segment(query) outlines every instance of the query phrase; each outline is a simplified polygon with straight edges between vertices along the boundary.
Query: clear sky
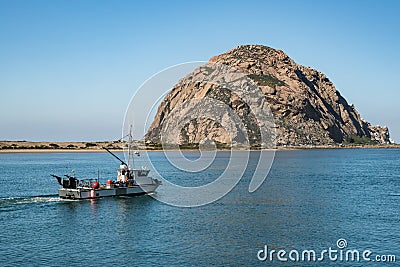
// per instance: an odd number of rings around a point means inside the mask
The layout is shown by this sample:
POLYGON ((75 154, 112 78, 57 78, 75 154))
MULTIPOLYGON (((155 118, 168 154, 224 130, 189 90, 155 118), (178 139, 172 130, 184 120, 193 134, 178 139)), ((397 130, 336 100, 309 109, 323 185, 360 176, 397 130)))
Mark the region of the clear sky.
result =
POLYGON ((393 139, 400 143, 399 103, 400 96, 399 73, 400 51, 400 1, 180 1, 74 1, 48 0, 26 1, 0 0, 0 140, 46 140, 53 141, 114 140, 120 138, 124 113, 135 90, 149 77, 162 69, 182 62, 207 60, 211 57, 243 44, 260 44, 283 50, 298 63, 315 68, 326 74, 349 103, 354 103, 361 116, 373 124, 388 125, 393 139))

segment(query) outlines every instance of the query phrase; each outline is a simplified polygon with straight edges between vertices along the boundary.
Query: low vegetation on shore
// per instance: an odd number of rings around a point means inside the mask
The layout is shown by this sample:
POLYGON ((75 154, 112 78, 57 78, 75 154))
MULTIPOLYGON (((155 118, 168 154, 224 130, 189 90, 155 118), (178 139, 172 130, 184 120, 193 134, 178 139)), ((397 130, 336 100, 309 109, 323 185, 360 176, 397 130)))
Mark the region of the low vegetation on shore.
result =
POLYGON ((114 150, 123 150, 123 143, 114 141, 114 142, 101 141, 99 142, 42 142, 20 141, 0 141, 0 151, 28 150, 42 150, 46 151, 59 150, 73 151, 77 150, 88 151, 100 150, 103 147, 114 150))
MULTIPOLYGON (((114 151, 123 150, 125 143, 117 141, 80 142, 43 142, 21 141, 0 141, 0 152, 6 152, 10 153, 15 152, 92 152, 103 151, 103 147, 114 151)), ((302 149, 313 149, 336 148, 400 148, 400 144, 378 144, 366 142, 363 140, 352 140, 352 142, 348 142, 344 144, 330 145, 317 145, 313 146, 309 145, 297 146, 281 146, 275 147, 279 150, 302 149)), ((141 150, 158 151, 163 150, 162 144, 148 143, 141 142, 136 140, 132 149, 141 150)), ((187 144, 185 145, 180 145, 178 149, 185 150, 199 150, 199 144, 187 144)), ((226 150, 230 149, 229 145, 217 143, 216 148, 220 150, 226 150)), ((176 150, 177 146, 172 146, 170 147, 164 147, 164 150, 176 150)), ((251 147, 252 150, 259 150, 261 147, 251 147)), ((238 147, 234 149, 240 150, 244 148, 238 147)))

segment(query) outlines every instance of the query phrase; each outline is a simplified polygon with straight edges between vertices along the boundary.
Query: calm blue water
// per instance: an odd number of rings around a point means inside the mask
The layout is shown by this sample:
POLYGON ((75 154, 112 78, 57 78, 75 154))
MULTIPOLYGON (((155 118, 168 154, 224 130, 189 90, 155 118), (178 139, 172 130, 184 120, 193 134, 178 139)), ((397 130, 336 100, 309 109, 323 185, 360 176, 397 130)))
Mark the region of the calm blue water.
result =
MULTIPOLYGON (((257 162, 257 152, 253 153, 245 176, 231 192, 217 202, 197 208, 177 208, 162 203, 148 196, 77 201, 61 201, 55 196, 59 185, 49 174, 66 174, 75 168, 77 177, 91 176, 96 177, 99 168, 101 180, 116 176, 117 162, 105 153, 0 154, 0 266, 226 266, 395 266, 400 260, 400 149, 342 149, 337 150, 306 150, 277 152, 275 161, 266 181, 255 193, 247 193, 251 172, 257 162), (346 238, 349 248, 363 250, 368 248, 376 254, 397 254, 397 263, 345 263, 325 261, 324 263, 294 262, 262 262, 257 259, 257 251, 268 245, 270 249, 298 250, 313 249, 320 251, 329 247, 336 248, 336 241, 340 238, 346 238)), ((198 174, 181 172, 167 163, 161 153, 152 153, 151 157, 168 178, 183 185, 200 185, 211 181, 221 173, 229 157, 229 153, 221 152, 212 166, 205 172, 198 174)), ((186 157, 197 157, 196 152, 189 152, 186 157)), ((158 194, 164 194, 161 186, 158 194)))

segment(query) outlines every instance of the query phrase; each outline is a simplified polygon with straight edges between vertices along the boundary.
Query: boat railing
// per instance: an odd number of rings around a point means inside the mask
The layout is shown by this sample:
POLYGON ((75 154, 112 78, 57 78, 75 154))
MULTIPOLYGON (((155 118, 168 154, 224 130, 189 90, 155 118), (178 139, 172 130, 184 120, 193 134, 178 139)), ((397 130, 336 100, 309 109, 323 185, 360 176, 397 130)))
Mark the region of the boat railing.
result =
POLYGON ((98 179, 96 178, 87 178, 85 179, 80 179, 79 182, 78 187, 85 188, 91 188, 93 183, 96 182, 98 182, 98 179))

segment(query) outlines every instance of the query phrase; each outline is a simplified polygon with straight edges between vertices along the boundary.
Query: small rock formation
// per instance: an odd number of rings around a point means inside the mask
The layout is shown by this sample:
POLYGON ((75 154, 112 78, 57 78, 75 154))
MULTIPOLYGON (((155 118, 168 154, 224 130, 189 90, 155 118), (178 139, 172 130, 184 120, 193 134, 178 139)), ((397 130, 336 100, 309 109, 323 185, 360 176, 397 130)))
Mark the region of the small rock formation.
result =
MULTIPOLYGON (((256 83, 261 90, 274 117, 276 137, 275 142, 277 146, 330 145, 349 143, 359 140, 371 144, 390 144, 389 131, 387 127, 373 126, 362 118, 353 105, 349 105, 326 75, 314 69, 297 64, 282 51, 259 45, 244 45, 235 48, 221 55, 212 57, 208 62, 226 65, 239 71, 256 83)), ((260 145, 260 132, 259 127, 263 127, 263 122, 256 121, 250 108, 238 95, 212 84, 198 82, 203 74, 197 69, 180 80, 166 96, 158 108, 157 113, 145 137, 146 141, 160 144, 160 133, 166 117, 172 113, 174 109, 186 101, 207 96, 223 102, 234 110, 248 130, 249 139, 252 146, 260 145)), ((206 143, 210 140, 225 144, 240 143, 242 139, 232 140, 220 123, 208 118, 198 118, 192 120, 181 128, 179 135, 179 144, 206 143)), ((266 103, 260 103, 261 107, 266 103)))

